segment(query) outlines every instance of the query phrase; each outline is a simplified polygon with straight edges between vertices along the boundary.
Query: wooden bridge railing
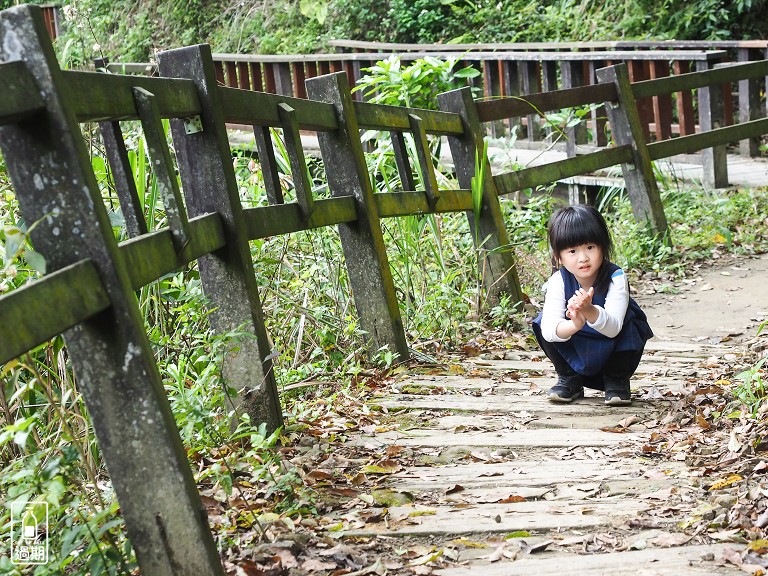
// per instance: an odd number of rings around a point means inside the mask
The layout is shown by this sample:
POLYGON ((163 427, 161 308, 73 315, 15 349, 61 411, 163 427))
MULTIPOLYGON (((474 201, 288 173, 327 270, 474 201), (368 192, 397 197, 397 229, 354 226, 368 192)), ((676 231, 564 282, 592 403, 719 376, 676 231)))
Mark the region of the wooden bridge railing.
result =
MULTIPOLYGON (((595 70, 604 66, 627 62, 632 82, 688 72, 692 68, 704 70, 728 59, 725 50, 665 50, 535 51, 511 50, 501 52, 497 51, 445 52, 414 51, 398 53, 405 64, 427 56, 460 59, 462 66, 472 66, 481 71, 483 95, 488 99, 534 93, 596 83, 595 70)), ((393 55, 385 52, 299 55, 258 55, 214 54, 219 82, 223 85, 298 97, 307 97, 303 85, 305 79, 332 72, 345 71, 352 86, 362 77, 363 70, 393 55)), ((670 103, 655 103, 641 101, 641 112, 646 134, 651 134, 651 124, 658 130, 685 134, 692 133, 697 123, 695 113, 695 98, 687 93, 681 106, 675 107, 670 103)), ((532 113, 525 124, 525 138, 531 142, 541 142, 543 119, 532 113)), ((727 93, 724 98, 726 118, 732 115, 731 86, 724 86, 727 93)), ((598 129, 595 134, 596 145, 605 145, 604 137, 598 129)), ((363 93, 356 93, 356 98, 361 101, 363 93)))
MULTIPOLYGON (((722 63, 734 61, 726 50, 672 49, 617 49, 613 43, 593 43, 586 50, 580 42, 581 49, 565 50, 569 43, 555 49, 524 49, 490 50, 478 50, 476 45, 464 52, 445 50, 404 51, 398 54, 405 64, 427 56, 460 59, 462 65, 472 66, 482 72, 482 91, 486 99, 515 96, 593 84, 597 82, 595 71, 601 67, 622 63, 627 64, 632 82, 683 74, 692 70, 703 71, 722 63), (603 44, 610 49, 596 49, 603 44)), ((355 85, 363 74, 363 70, 393 55, 386 52, 293 55, 260 55, 214 54, 217 79, 221 85, 306 99, 305 79, 333 72, 345 71, 350 85, 355 85)), ((689 135, 703 128, 697 114, 699 93, 679 92, 675 100, 665 97, 650 97, 637 100, 645 138, 663 139, 672 134, 689 135)), ((722 121, 729 124, 762 116, 762 102, 759 82, 753 81, 722 85, 722 121)), ((606 143, 604 113, 599 107, 590 112, 589 121, 574 130, 571 143, 582 145, 588 142, 587 126, 592 130, 591 144, 603 147, 606 143)), ((545 120, 533 110, 529 115, 508 128, 516 126, 523 141, 536 148, 546 144, 545 120)), ((145 72, 150 64, 114 63, 108 66, 113 73, 145 72)), ((755 140, 742 144, 742 154, 758 155, 758 146, 755 140)), ((750 47, 749 52, 738 52, 739 57, 755 59, 756 49, 750 47)), ((489 126, 490 134, 501 135, 498 122, 489 126)), ((353 95, 358 102, 364 98, 361 91, 353 95)))
MULTIPOLYGON (((401 54, 411 52, 438 53, 444 55, 501 52, 572 52, 577 53, 615 51, 656 51, 668 53, 669 60, 638 58, 628 62, 632 82, 691 72, 691 62, 674 58, 674 51, 720 51, 725 53, 725 61, 742 63, 766 59, 768 55, 768 40, 681 41, 677 40, 651 41, 530 42, 507 43, 419 44, 357 41, 339 39, 328 42, 340 52, 401 54)), ((664 139, 659 133, 667 132, 685 135, 694 133, 696 123, 693 111, 696 107, 689 95, 680 94, 676 103, 666 100, 654 100, 653 105, 641 102, 641 117, 644 122, 655 125, 656 139, 664 139), (669 120, 676 117, 674 124, 669 120)), ((768 86, 765 82, 754 79, 732 86, 724 86, 724 114, 726 124, 731 124, 734 114, 740 123, 762 116, 765 109, 763 94, 768 86), (731 94, 737 94, 737 105, 731 102, 731 94)), ((483 61, 486 96, 513 95, 514 83, 503 80, 510 75, 503 61, 490 58, 483 61), (509 92, 501 93, 506 88, 509 92)), ((512 78, 524 79, 526 74, 532 74, 534 79, 539 79, 541 89, 549 91, 558 88, 555 78, 556 70, 552 64, 540 63, 532 73, 525 70, 525 66, 518 66, 519 70, 511 72, 512 78)), ((584 85, 596 82, 594 70, 600 67, 587 64, 583 70, 584 85)), ((741 147, 742 155, 756 156, 758 152, 755 142, 744 141, 741 147)), ((535 91, 523 89, 534 84, 519 81, 524 93, 535 91)), ((710 67, 696 63, 696 71, 710 67)))
MULTIPOLYGON (((635 214, 662 235, 667 227, 650 165, 651 159, 768 132, 765 120, 646 145, 626 66, 614 66, 598 72, 601 84, 527 96, 475 103, 468 87, 440 95, 439 112, 383 106, 354 101, 344 72, 307 79, 307 100, 218 85, 215 62, 206 45, 161 52, 158 78, 60 70, 39 8, 23 5, 0 13, 0 84, 6 88, 0 103, 0 145, 24 221, 36 224, 30 233, 36 250, 45 257, 49 275, 0 297, 0 363, 6 362, 62 332, 142 571, 153 576, 223 574, 139 310, 134 290, 196 260, 205 293, 213 308, 212 324, 215 330, 245 332, 223 367, 224 378, 238 390, 253 420, 278 428, 282 416, 249 244, 252 239, 326 226, 338 226, 356 308, 373 351, 385 346, 407 359, 408 349, 381 228, 380 218, 441 212, 466 212, 479 249, 486 255, 485 281, 490 290, 522 297, 499 203, 499 195, 618 163, 622 165, 635 214), (542 111, 602 102, 617 146, 542 167, 485 179, 478 221, 473 213, 472 175, 484 135, 483 124, 529 113, 531 105, 542 111), (148 232, 119 123, 131 120, 141 122, 169 226, 148 232), (240 202, 226 130, 227 122, 252 126, 265 181, 266 206, 245 209, 240 202), (98 122, 130 240, 117 243, 81 131, 83 122, 98 122), (360 138, 361 127, 391 134, 402 189, 374 195, 360 138), (317 131, 331 198, 316 198, 306 174, 306 159, 299 132, 317 131), (428 147, 427 135, 448 137, 460 189, 440 189, 428 147), (288 153, 296 201, 286 202, 272 145, 273 128, 281 130, 288 153), (175 161, 162 127, 162 119, 170 119, 175 161), (407 154, 406 136, 415 143, 416 157, 407 154)), ((671 80, 650 81, 637 89, 645 96, 767 74, 764 62, 687 75, 681 85, 671 80)), ((488 160, 479 155, 489 174, 488 160)))

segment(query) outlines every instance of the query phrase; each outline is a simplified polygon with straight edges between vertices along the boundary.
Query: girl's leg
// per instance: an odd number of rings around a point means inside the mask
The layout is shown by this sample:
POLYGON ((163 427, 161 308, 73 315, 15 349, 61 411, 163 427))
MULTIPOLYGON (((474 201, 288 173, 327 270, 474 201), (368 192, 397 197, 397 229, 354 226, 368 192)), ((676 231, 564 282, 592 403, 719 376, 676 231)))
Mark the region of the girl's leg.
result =
POLYGON ((605 384, 605 403, 609 405, 628 405, 631 403, 630 378, 635 372, 638 366, 642 356, 642 350, 638 351, 628 351, 614 352, 609 359, 603 370, 603 380, 605 384))
POLYGON ((558 375, 558 382, 548 391, 548 399, 555 402, 570 402, 584 396, 583 383, 583 377, 574 371, 559 352, 554 344, 547 341, 542 337, 538 326, 534 324, 533 331, 537 341, 542 350, 551 361, 558 375))

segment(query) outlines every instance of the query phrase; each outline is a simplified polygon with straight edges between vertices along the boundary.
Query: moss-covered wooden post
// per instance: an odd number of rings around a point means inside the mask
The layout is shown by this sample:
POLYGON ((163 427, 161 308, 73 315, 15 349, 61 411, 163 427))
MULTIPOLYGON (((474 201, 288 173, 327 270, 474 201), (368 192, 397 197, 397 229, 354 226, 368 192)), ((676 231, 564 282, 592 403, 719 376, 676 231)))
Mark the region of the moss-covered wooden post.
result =
POLYGON ((460 114, 465 132, 460 136, 449 136, 448 139, 460 187, 470 190, 475 172, 476 155, 483 156, 479 159, 485 163, 485 174, 482 205, 479 221, 479 229, 476 230, 474 213, 468 211, 467 215, 476 247, 484 256, 481 260, 481 270, 487 292, 488 303, 492 305, 497 303, 502 293, 509 294, 513 302, 521 302, 523 298, 513 253, 508 247, 509 241, 498 198, 498 193, 487 157, 482 152, 484 148, 483 129, 469 88, 462 88, 437 95, 441 110, 460 114))
POLYGON ((66 331, 64 337, 78 380, 78 387, 85 402, 118 499, 127 530, 143 574, 155 576, 223 575, 220 561, 163 386, 129 278, 121 257, 71 102, 80 96, 69 91, 56 61, 39 6, 21 6, 4 11, 0 17, 0 44, 3 61, 21 60, 31 72, 47 109, 33 120, 0 126, 0 144, 24 219, 35 226, 31 236, 36 249, 45 257, 49 273, 84 259, 92 260, 111 303, 109 309, 66 331))
POLYGON ((640 222, 647 222, 654 234, 665 236, 668 230, 666 218, 647 147, 634 94, 632 90, 626 65, 622 64, 596 70, 598 81, 605 83, 615 83, 619 99, 615 102, 606 102, 605 106, 613 138, 617 145, 629 145, 633 155, 633 164, 622 164, 622 170, 635 218, 640 222))
POLYGON ((227 383, 237 389, 253 423, 266 423, 270 432, 282 425, 282 414, 270 356, 269 341, 266 332, 241 204, 218 93, 214 65, 208 45, 199 45, 160 53, 158 57, 160 72, 163 76, 192 79, 197 87, 202 109, 201 118, 202 130, 187 130, 183 119, 172 120, 171 127, 184 192, 190 217, 216 212, 221 216, 227 242, 224 248, 198 260, 203 289, 215 309, 211 319, 215 329, 221 333, 237 330, 246 335, 240 337, 224 362, 223 375, 227 383))
POLYGON ((332 104, 336 109, 339 125, 336 131, 318 133, 319 143, 330 189, 334 196, 354 196, 358 218, 354 223, 340 225, 339 230, 354 299, 361 325, 367 336, 371 355, 385 347, 399 356, 401 361, 409 357, 406 339, 381 229, 378 213, 359 135, 359 129, 346 74, 341 72, 306 80, 308 97, 332 104))

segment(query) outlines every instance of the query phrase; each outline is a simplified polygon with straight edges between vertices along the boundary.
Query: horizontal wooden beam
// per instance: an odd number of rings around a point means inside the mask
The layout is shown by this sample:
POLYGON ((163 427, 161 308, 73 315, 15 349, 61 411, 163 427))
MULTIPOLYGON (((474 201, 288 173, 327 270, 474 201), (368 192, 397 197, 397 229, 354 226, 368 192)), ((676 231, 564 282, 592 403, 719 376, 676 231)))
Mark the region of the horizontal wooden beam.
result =
POLYGON ((395 130, 410 131, 409 115, 414 114, 420 118, 423 128, 427 133, 460 135, 464 132, 460 116, 453 113, 396 106, 366 103, 354 101, 354 109, 360 128, 367 129, 389 131, 395 130))
POLYGON ((555 51, 560 50, 575 51, 617 49, 680 49, 717 50, 733 48, 768 48, 768 40, 693 41, 677 40, 647 41, 599 41, 488 43, 426 44, 381 42, 338 39, 328 41, 329 46, 359 50, 403 52, 407 51, 454 52, 481 51, 515 51, 526 50, 555 51))
POLYGON ((278 111, 279 104, 284 103, 291 107, 295 112, 296 120, 301 130, 326 131, 339 129, 334 108, 329 104, 320 102, 247 90, 224 87, 219 87, 219 97, 224 121, 228 123, 261 126, 282 127, 281 121, 278 111))
POLYGON ((509 172, 493 176, 500 195, 507 194, 541 185, 552 183, 561 179, 589 173, 604 168, 632 161, 632 152, 629 145, 610 148, 587 154, 518 171, 509 172))
POLYGON ((3 95, 0 99, 0 124, 16 122, 28 117, 44 108, 45 104, 35 83, 27 68, 22 62, 13 61, 0 64, 0 84, 3 88, 3 95))
POLYGON ((685 154, 754 137, 768 133, 768 118, 760 119, 721 128, 709 131, 648 144, 647 147, 652 161, 681 154, 685 154))
POLYGON ((689 73, 633 83, 632 89, 636 99, 700 88, 708 86, 725 84, 741 80, 755 79, 768 76, 768 60, 763 60, 742 64, 731 64, 706 71, 689 73))
POLYGON ((63 71, 62 94, 80 122, 137 119, 138 115, 133 97, 133 87, 140 87, 154 95, 160 116, 164 118, 182 118, 198 115, 201 110, 196 88, 191 81, 184 79, 159 78, 110 74, 97 72, 71 71, 63 71))
POLYGON ((12 337, 0 338, 0 366, 109 307, 111 302, 102 284, 94 263, 90 260, 82 260, 0 297, 0 326, 11 327, 12 337))
POLYGON ((427 196, 424 191, 402 191, 383 193, 374 195, 380 218, 395 217, 432 213, 463 212, 472 210, 472 195, 471 190, 459 189, 441 189, 439 197, 435 203, 434 208, 430 208, 427 196))
POLYGON ((122 242, 119 247, 130 275, 132 288, 136 290, 202 256, 217 250, 225 245, 224 232, 219 214, 213 213, 194 218, 189 221, 190 245, 183 252, 184 258, 179 257, 173 243, 170 229, 166 228, 122 242))
POLYGON ((305 218, 300 206, 296 203, 273 205, 244 209, 243 213, 248 231, 248 238, 252 240, 262 238, 356 221, 357 215, 354 198, 350 196, 342 196, 326 199, 317 199, 314 203, 314 210, 309 218, 305 218))
MULTIPOLYGON (((463 61, 501 60, 512 61, 604 61, 659 60, 708 61, 722 60, 727 56, 727 52, 722 50, 608 50, 582 52, 574 51, 477 51, 459 53, 446 49, 443 54, 429 51, 410 51, 397 54, 402 61, 411 61, 428 57, 435 58, 450 58, 463 61)), ((362 53, 302 54, 290 54, 278 55, 213 53, 214 61, 227 62, 293 63, 308 62, 337 62, 353 61, 368 62, 386 60, 394 55, 388 52, 375 53, 366 52, 362 53)))
POLYGON ((586 86, 533 94, 481 101, 477 102, 478 115, 481 122, 487 122, 523 116, 590 104, 617 101, 617 92, 614 84, 595 84, 586 86))

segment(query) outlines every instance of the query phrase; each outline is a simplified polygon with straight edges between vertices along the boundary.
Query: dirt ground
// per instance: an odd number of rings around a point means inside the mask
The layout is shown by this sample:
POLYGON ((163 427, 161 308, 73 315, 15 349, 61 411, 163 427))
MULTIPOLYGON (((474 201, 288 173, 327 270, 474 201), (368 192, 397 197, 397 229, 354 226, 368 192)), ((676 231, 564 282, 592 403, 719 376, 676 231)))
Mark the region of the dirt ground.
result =
POLYGON ((633 288, 633 296, 645 311, 656 337, 661 340, 688 340, 713 344, 727 341, 747 343, 754 338, 761 323, 768 318, 768 253, 756 256, 725 256, 713 259, 699 268, 697 273, 681 281, 668 281, 658 280, 648 284, 642 277, 633 288))

